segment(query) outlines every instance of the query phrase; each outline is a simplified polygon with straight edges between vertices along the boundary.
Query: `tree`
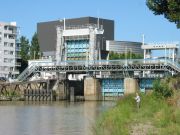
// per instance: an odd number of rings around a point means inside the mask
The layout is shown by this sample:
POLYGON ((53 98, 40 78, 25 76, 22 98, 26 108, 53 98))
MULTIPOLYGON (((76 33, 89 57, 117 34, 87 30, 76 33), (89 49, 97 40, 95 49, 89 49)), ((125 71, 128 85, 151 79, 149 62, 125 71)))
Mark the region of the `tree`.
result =
POLYGON ((143 55, 141 54, 137 54, 129 52, 125 53, 120 53, 110 52, 109 54, 109 58, 110 60, 123 59, 142 59, 143 57, 143 55))
POLYGON ((180 28, 180 0, 147 0, 146 3, 146 5, 150 8, 148 9, 152 10, 155 15, 165 15, 163 16, 171 22, 174 22, 176 24, 177 28, 180 28))
POLYGON ((20 74, 23 70, 24 72, 24 69, 28 66, 29 54, 30 44, 29 46, 29 41, 25 36, 21 36, 20 39, 20 47, 21 45, 20 53, 19 53, 21 57, 21 60, 18 62, 21 62, 21 67, 19 68, 20 74))
POLYGON ((158 79, 154 81, 153 84, 153 92, 156 97, 161 98, 167 98, 172 96, 173 94, 173 90, 168 86, 168 82, 164 80, 163 80, 158 79))
POLYGON ((20 38, 20 44, 21 48, 20 51, 20 55, 22 60, 27 61, 29 58, 29 51, 30 47, 29 49, 30 45, 29 47, 29 41, 26 37, 22 36, 20 38))
POLYGON ((40 53, 41 55, 40 50, 38 39, 37 33, 35 32, 33 36, 31 41, 30 54, 30 58, 33 59, 39 59, 40 57, 40 53))

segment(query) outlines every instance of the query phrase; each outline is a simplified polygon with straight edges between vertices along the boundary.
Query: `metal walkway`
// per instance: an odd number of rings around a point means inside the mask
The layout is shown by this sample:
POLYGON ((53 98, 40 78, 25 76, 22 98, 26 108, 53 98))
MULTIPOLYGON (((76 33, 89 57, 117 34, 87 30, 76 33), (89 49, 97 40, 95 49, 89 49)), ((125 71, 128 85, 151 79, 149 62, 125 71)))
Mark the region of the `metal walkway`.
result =
POLYGON ((40 72, 56 72, 77 73, 99 71, 118 71, 122 72, 127 71, 125 72, 134 71, 164 71, 175 74, 180 73, 180 66, 178 63, 168 60, 163 59, 159 60, 149 59, 146 60, 142 59, 135 59, 131 60, 111 60, 91 61, 66 61, 62 62, 57 65, 55 61, 53 62, 42 62, 36 63, 29 65, 27 69, 26 69, 19 75, 17 79, 20 81, 23 81, 33 74, 40 72))

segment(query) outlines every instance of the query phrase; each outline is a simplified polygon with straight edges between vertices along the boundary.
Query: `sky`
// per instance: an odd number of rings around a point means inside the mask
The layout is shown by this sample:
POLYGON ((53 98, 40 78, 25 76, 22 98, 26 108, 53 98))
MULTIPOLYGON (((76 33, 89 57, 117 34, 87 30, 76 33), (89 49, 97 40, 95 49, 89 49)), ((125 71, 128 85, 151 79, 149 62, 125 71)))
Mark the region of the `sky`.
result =
POLYGON ((36 31, 38 22, 43 22, 57 20, 64 18, 72 18, 89 16, 110 19, 115 21, 115 40, 132 41, 142 41, 142 34, 145 34, 145 43, 158 42, 163 42, 180 41, 180 29, 177 29, 175 24, 171 23, 162 16, 156 16, 150 11, 146 5, 146 0, 2 0, 0 10, 0 22, 7 22, 16 21, 18 26, 20 27, 20 32, 21 36, 25 36, 31 40, 32 36, 36 31))

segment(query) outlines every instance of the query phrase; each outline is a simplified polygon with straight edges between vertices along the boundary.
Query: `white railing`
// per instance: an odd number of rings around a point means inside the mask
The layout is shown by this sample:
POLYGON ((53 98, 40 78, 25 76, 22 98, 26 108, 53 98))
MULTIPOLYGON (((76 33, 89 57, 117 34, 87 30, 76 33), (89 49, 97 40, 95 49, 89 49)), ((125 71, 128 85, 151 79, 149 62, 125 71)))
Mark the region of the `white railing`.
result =
POLYGON ((17 79, 20 81, 23 81, 25 79, 39 67, 43 67, 61 66, 83 66, 83 65, 88 67, 89 66, 96 66, 113 65, 123 65, 123 66, 135 64, 166 64, 164 65, 169 64, 170 67, 175 66, 172 68, 176 68, 180 73, 180 64, 176 63, 178 62, 173 62, 172 60, 160 59, 133 59, 129 60, 105 60, 85 61, 64 61, 60 62, 57 66, 56 61, 48 62, 34 62, 29 65, 18 77, 17 79))

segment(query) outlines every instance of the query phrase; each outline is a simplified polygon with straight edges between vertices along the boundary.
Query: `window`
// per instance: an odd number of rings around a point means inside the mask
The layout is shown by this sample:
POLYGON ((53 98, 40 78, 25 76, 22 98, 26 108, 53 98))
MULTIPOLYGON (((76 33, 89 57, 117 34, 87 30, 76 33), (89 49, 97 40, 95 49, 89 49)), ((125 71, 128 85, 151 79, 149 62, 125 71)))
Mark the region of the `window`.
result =
POLYGON ((12 51, 10 51, 9 54, 12 55, 15 53, 12 51))
POLYGON ((4 34, 4 38, 8 38, 8 35, 6 34, 4 34))
POLYGON ((6 58, 4 58, 4 62, 7 63, 8 61, 8 59, 6 58))
POLYGON ((4 45, 5 47, 9 45, 8 44, 7 42, 4 42, 4 45))
POLYGON ((14 45, 14 43, 10 43, 10 47, 13 47, 14 45))
POLYGON ((8 50, 4 50, 4 54, 6 55, 10 54, 8 52, 8 50))
POLYGON ((15 36, 11 35, 9 35, 9 39, 15 39, 15 36))
POLYGON ((7 30, 8 28, 8 26, 4 26, 4 30, 7 30))
POLYGON ((10 71, 13 71, 14 68, 12 67, 10 67, 10 71))
POLYGON ((13 63, 14 61, 14 59, 4 58, 4 63, 13 63))

